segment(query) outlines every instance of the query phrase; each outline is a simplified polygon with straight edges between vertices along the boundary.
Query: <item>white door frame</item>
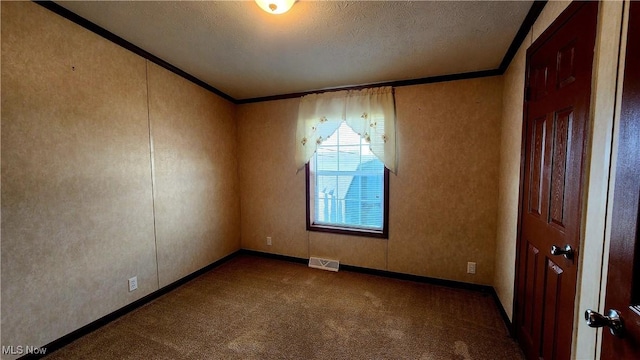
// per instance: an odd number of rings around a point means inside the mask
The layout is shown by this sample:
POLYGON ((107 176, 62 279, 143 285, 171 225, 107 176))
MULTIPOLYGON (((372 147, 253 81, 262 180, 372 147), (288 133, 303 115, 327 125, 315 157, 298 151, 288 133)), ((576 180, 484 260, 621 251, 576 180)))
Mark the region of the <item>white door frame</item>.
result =
POLYGON ((600 359, 602 329, 594 329, 587 326, 583 315, 585 310, 591 308, 603 313, 605 295, 610 237, 610 217, 612 202, 614 174, 617 145, 616 138, 620 112, 620 98, 622 87, 621 80, 624 67, 624 47, 620 49, 621 37, 626 44, 626 24, 628 20, 628 1, 601 1, 599 10, 592 85, 591 132, 588 148, 587 177, 584 195, 586 199, 583 211, 583 231, 576 297, 572 354, 572 359, 600 359))

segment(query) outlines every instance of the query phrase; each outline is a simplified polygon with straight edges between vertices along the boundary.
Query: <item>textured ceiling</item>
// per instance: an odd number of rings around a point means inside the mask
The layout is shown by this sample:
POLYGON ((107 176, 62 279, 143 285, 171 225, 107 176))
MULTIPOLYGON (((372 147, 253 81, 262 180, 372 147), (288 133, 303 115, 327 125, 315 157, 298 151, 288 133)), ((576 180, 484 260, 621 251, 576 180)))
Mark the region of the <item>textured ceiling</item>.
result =
POLYGON ((297 1, 289 12, 282 15, 267 14, 252 1, 169 1, 159 2, 137 1, 128 2, 58 1, 60 5, 104 28, 238 100, 259 97, 338 87, 386 82, 493 69, 498 67, 531 6, 532 1, 297 1))

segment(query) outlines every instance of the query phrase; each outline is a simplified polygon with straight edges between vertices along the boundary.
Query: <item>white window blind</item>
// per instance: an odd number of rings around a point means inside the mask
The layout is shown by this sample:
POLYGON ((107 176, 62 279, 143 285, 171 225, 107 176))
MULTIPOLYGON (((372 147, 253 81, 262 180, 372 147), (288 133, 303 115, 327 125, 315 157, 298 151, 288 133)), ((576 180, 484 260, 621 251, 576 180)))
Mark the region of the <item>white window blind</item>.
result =
POLYGON ((384 198, 384 164, 370 151, 370 145, 343 121, 337 130, 317 147, 317 151, 313 156, 310 163, 310 168, 313 193, 311 194, 313 205, 313 224, 320 225, 366 229, 371 230, 382 230, 383 226, 384 198))

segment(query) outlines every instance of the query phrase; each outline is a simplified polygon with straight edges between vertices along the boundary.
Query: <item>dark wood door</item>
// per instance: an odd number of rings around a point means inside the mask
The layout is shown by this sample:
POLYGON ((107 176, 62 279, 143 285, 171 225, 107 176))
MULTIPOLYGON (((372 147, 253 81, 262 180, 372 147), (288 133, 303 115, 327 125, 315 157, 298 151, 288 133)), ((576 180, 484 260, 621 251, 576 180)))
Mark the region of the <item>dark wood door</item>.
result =
POLYGON ((521 172, 521 190, 514 325, 518 339, 528 359, 570 359, 571 349, 580 237, 582 194, 585 143, 587 138, 592 69, 598 2, 572 3, 527 51, 527 93, 525 101, 523 135, 523 164, 521 172), (569 247, 567 257, 561 254, 569 247))
POLYGON ((640 252, 638 219, 640 210, 640 2, 631 2, 624 77, 623 83, 622 108, 620 122, 612 217, 611 238, 605 308, 618 310, 624 323, 624 337, 615 337, 606 328, 603 334, 602 359, 640 359, 640 252))

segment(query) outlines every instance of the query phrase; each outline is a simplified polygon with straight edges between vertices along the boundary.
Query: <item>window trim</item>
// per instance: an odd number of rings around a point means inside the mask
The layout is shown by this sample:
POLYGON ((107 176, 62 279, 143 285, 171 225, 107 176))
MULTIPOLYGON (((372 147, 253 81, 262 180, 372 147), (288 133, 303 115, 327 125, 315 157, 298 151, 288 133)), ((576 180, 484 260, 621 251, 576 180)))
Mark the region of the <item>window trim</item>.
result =
POLYGON ((349 227, 322 225, 312 223, 311 202, 311 189, 310 168, 310 164, 309 162, 305 165, 306 195, 306 230, 310 231, 337 234, 368 237, 384 239, 388 239, 389 201, 389 170, 384 166, 383 187, 383 193, 384 197, 383 206, 383 223, 382 230, 361 229, 349 227))

